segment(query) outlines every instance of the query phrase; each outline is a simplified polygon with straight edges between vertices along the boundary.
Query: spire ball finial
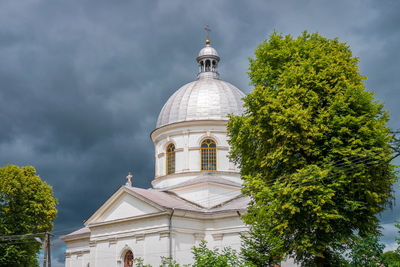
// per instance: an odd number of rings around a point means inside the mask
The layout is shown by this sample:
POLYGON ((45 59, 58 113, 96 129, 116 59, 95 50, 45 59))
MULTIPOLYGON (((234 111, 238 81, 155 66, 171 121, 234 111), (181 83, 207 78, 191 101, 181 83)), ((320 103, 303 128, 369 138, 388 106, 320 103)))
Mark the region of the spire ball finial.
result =
POLYGON ((210 44, 210 40, 207 39, 206 42, 207 45, 210 44))
POLYGON ((133 177, 131 172, 130 171, 126 177, 127 179, 126 185, 128 186, 132 186, 132 184, 131 180, 133 177))

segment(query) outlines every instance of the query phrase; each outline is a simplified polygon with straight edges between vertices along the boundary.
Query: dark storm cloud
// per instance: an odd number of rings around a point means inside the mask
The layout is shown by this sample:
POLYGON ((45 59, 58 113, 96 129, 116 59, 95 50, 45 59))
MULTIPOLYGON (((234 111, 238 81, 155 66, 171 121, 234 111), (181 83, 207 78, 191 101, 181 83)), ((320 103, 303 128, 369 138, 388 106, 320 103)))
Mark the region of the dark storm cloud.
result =
MULTIPOLYGON (((279 32, 299 35, 303 30, 316 31, 328 37, 336 37, 349 43, 355 55, 360 57, 360 71, 369 78, 367 86, 386 107, 392 115, 391 127, 400 128, 398 107, 399 83, 396 78, 399 71, 399 30, 398 3, 394 1, 375 2, 371 1, 142 1, 122 1, 88 0, 84 1, 38 0, 14 1, 0 1, 0 164, 34 165, 43 179, 53 186, 59 201, 59 214, 55 226, 55 234, 62 235, 76 229, 113 192, 124 183, 127 171, 133 171, 135 186, 149 187, 154 171, 153 161, 154 153, 149 134, 154 128, 159 111, 170 95, 181 86, 195 78, 197 68, 194 59, 204 43, 204 25, 211 24, 211 41, 221 56, 220 77, 234 84, 246 92, 250 91, 247 77, 248 57, 252 56, 255 47, 275 29, 279 32)), ((385 237, 393 233, 393 220, 400 212, 398 203, 382 215, 385 237)), ((62 242, 56 236, 54 253, 60 265, 63 261, 62 242)), ((394 242, 389 237, 387 243, 394 242)))

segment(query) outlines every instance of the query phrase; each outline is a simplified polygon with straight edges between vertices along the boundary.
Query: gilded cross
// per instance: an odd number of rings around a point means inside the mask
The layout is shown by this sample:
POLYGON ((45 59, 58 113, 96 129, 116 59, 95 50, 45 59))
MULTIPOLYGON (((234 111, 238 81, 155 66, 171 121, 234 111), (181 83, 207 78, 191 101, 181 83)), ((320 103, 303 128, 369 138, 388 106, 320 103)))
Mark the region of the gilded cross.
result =
POLYGON ((209 40, 209 32, 211 32, 211 28, 210 30, 209 25, 206 25, 205 29, 206 31, 206 38, 207 36, 206 40, 209 40))

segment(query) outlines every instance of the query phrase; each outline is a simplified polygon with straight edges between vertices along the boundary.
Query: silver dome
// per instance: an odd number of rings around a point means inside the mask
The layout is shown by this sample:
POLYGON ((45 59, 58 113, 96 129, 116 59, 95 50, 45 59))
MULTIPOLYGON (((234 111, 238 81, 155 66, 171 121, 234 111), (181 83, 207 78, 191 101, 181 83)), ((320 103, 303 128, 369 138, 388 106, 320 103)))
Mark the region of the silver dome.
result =
POLYGON ((242 98, 246 95, 237 88, 231 84, 211 77, 205 77, 205 76, 183 86, 172 95, 161 110, 158 118, 156 127, 158 128, 172 123, 199 120, 228 120, 228 114, 238 115, 242 114, 243 108, 243 103, 242 98))
POLYGON ((200 50, 198 57, 207 56, 214 56, 219 57, 218 53, 217 52, 214 48, 209 45, 206 46, 200 50))

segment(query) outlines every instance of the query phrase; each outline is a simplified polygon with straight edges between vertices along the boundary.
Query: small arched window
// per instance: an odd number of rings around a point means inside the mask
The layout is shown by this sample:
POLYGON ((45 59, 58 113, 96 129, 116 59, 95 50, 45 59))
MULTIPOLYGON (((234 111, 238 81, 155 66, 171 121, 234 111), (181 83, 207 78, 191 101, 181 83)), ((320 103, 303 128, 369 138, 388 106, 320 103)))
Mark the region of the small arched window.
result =
POLYGON ((175 147, 173 143, 169 144, 167 148, 166 159, 167 175, 170 174, 175 173, 175 147))
POLYGON ((130 250, 126 252, 124 259, 124 267, 133 267, 133 263, 134 259, 132 251, 130 251, 130 250))
POLYGON ((201 144, 201 149, 200 147, 201 153, 201 170, 204 171, 216 171, 216 144, 214 140, 210 139, 205 139, 201 144))
POLYGON ((212 62, 212 71, 215 71, 216 69, 216 62, 214 59, 212 62))

